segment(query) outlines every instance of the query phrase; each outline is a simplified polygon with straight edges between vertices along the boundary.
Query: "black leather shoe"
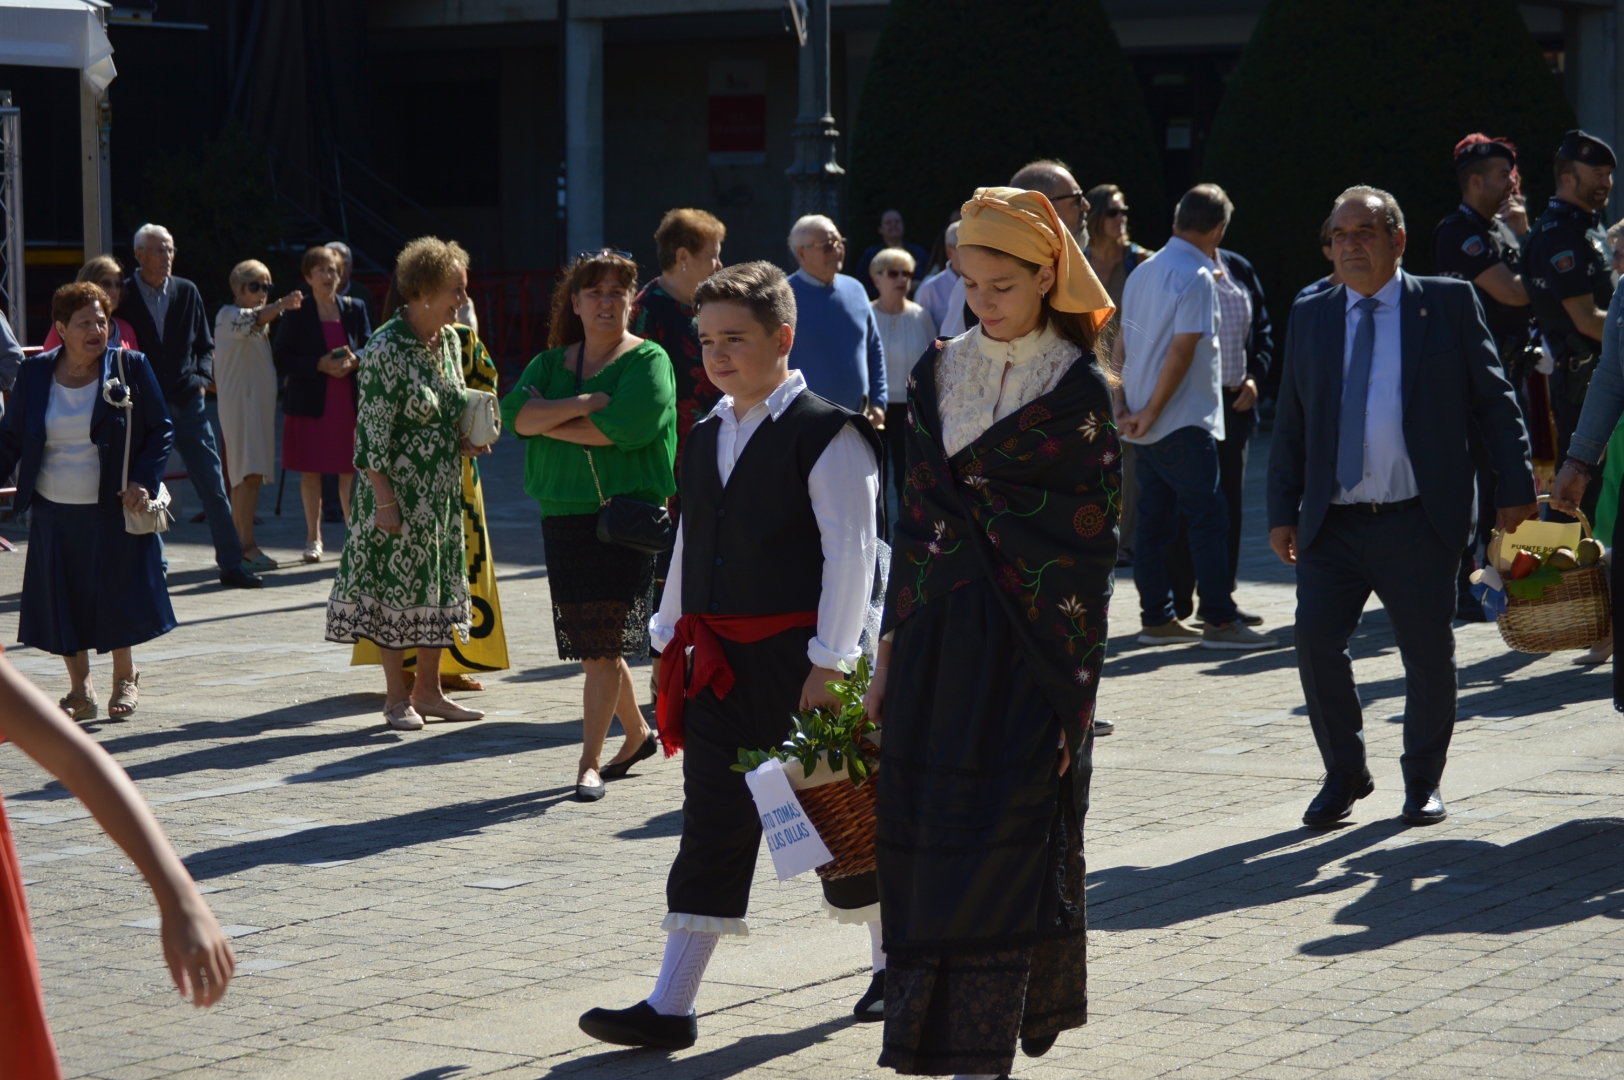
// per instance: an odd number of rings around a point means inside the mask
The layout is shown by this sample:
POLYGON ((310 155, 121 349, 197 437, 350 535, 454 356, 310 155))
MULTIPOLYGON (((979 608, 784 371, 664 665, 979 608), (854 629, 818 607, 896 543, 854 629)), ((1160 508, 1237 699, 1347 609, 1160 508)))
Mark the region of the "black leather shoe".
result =
POLYGON ((616 1010, 594 1008, 582 1015, 578 1023, 583 1032, 600 1041, 617 1045, 676 1050, 690 1048, 697 1040, 697 1016, 662 1016, 644 1000, 628 1009, 616 1010))
POLYGON ((1354 802, 1373 793, 1374 783, 1367 769, 1352 775, 1337 773, 1328 774, 1320 792, 1310 804, 1302 819, 1304 825, 1312 827, 1323 827, 1331 825, 1349 816, 1354 802))
POLYGON ((254 589, 262 587, 263 579, 259 576, 244 570, 240 566, 227 569, 221 571, 219 579, 221 584, 231 588, 254 589))
POLYGON ((600 771, 600 777, 605 780, 624 778, 633 766, 653 756, 659 748, 660 744, 657 736, 651 732, 637 751, 624 761, 607 763, 600 771))
POLYGON ((1237 608, 1236 613, 1236 619, 1246 626, 1258 626, 1263 624, 1264 620, 1264 616, 1237 608))
POLYGON ((1094 733, 1096 737, 1102 737, 1114 733, 1114 722, 1110 720, 1096 718, 1093 722, 1094 733))
POLYGON ((879 1022, 884 1020, 885 972, 882 970, 873 974, 870 986, 854 1006, 853 1012, 857 1022, 879 1022))
POLYGON ((1035 1058, 1043 1056, 1053 1046, 1057 1039, 1057 1033, 1039 1038, 1022 1038, 1021 1043, 1021 1049, 1026 1056, 1035 1058))
POLYGON ((1402 813, 1402 819, 1406 824, 1420 826, 1436 824, 1445 820, 1449 816, 1438 786, 1429 787, 1407 787, 1405 800, 1402 813))

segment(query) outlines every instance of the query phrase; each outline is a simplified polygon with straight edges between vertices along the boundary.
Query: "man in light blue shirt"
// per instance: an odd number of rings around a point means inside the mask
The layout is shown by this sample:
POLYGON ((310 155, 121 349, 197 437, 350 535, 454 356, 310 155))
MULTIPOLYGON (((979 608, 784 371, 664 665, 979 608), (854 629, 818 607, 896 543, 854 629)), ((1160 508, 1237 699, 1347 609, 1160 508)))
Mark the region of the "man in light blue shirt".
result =
POLYGON ((1228 506, 1223 492, 1217 442, 1225 436, 1219 335, 1220 311, 1214 276, 1218 269, 1214 260, 1233 208, 1228 196, 1217 185, 1201 185, 1184 194, 1176 209, 1173 240, 1129 276, 1123 295, 1121 326, 1114 357, 1123 379, 1116 392, 1117 422, 1122 439, 1135 445, 1140 490, 1133 576, 1141 598, 1141 644, 1158 645, 1198 642, 1207 648, 1237 650, 1275 647, 1276 639, 1252 631, 1238 618, 1228 560, 1228 506), (1180 513, 1188 520, 1190 550, 1200 592, 1199 616, 1204 626, 1198 633, 1175 619, 1175 603, 1167 566, 1167 550, 1176 533, 1180 513))

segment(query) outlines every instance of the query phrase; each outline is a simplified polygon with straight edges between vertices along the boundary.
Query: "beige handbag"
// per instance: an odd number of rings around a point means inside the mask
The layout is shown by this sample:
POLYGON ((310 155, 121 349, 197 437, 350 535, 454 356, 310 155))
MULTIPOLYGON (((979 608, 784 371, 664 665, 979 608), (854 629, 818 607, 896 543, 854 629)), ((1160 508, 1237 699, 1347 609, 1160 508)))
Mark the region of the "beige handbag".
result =
MULTIPOLYGON (((138 511, 123 504, 126 533, 137 535, 166 532, 174 518, 169 511, 171 496, 166 486, 160 481, 156 494, 150 497, 144 509, 138 511)), ((104 387, 104 400, 125 411, 126 425, 126 439, 120 493, 129 488, 129 473, 133 428, 133 390, 127 380, 124 367, 124 349, 119 349, 117 361, 120 381, 125 389, 121 400, 116 400, 104 387)))
POLYGON ((491 392, 469 388, 464 409, 459 422, 459 434, 470 442, 473 446, 482 448, 492 445, 499 437, 502 429, 498 396, 491 392))

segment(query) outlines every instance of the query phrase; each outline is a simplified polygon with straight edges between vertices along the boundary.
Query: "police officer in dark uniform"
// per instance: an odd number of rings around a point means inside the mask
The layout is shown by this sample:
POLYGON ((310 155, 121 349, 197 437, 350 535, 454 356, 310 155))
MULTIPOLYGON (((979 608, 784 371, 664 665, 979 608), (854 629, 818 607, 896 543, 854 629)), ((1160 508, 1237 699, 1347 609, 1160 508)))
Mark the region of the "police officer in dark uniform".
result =
MULTIPOLYGON (((1606 312, 1613 292, 1602 212, 1611 192, 1617 159, 1611 146, 1579 130, 1569 131, 1555 156, 1556 195, 1532 229, 1523 252, 1524 278, 1538 328, 1556 363, 1551 378, 1552 407, 1557 424, 1559 467, 1579 417, 1588 385, 1599 357, 1606 312)), ((1596 492, 1588 492, 1587 514, 1593 510, 1596 492)))
MULTIPOLYGON (((1433 234, 1433 273, 1473 283, 1508 378, 1516 389, 1526 417, 1529 410, 1524 385, 1539 356, 1532 346, 1529 297, 1520 274, 1522 257, 1521 242, 1530 230, 1518 184, 1516 149, 1509 141, 1474 133, 1455 145, 1454 163, 1462 199, 1458 208, 1439 223, 1433 234)), ((1493 472, 1484 447, 1473 431, 1471 442, 1478 468, 1480 513, 1476 541, 1486 545, 1494 527, 1493 472)), ((1462 560, 1458 583, 1458 618, 1482 622, 1483 610, 1470 594, 1470 574, 1476 568, 1475 543, 1462 560)))

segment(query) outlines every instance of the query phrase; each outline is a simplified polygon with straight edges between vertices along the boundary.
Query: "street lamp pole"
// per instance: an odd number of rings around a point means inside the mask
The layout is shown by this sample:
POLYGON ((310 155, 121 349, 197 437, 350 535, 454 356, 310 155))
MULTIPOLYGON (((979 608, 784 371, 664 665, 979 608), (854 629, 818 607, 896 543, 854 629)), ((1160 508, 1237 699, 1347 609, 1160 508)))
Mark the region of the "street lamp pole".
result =
POLYGON ((799 111, 793 131, 796 152, 795 163, 786 171, 791 184, 793 217, 822 213, 838 221, 837 204, 838 185, 845 171, 836 161, 838 133, 831 110, 830 75, 830 0, 787 0, 794 10, 798 30, 804 28, 799 60, 799 111))

